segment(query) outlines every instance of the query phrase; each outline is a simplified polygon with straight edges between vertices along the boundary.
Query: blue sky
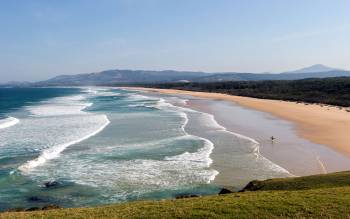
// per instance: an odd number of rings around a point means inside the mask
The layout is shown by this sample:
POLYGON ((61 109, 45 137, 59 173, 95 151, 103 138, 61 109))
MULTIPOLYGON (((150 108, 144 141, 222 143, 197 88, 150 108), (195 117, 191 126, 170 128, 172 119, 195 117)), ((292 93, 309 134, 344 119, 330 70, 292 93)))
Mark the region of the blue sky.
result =
POLYGON ((68 74, 92 72, 108 69, 147 69, 162 70, 166 69, 183 70, 193 70, 213 72, 233 71, 240 72, 277 72, 295 69, 319 63, 345 69, 350 69, 350 0, 167 0, 0 0, 0 82, 15 80, 41 80, 60 74, 68 74))

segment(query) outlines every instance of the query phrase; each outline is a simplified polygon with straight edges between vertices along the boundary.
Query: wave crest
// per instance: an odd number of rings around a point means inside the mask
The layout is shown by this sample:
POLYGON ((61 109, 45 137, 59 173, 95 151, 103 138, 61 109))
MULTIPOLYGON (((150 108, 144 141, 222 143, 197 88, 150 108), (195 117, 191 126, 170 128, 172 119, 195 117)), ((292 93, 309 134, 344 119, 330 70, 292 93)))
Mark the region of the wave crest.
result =
POLYGON ((3 129, 8 128, 15 125, 20 122, 20 120, 14 117, 8 117, 8 118, 0 120, 0 129, 3 129))
POLYGON ((23 172, 28 172, 32 169, 36 167, 45 163, 46 161, 59 157, 60 153, 70 146, 76 144, 89 138, 97 134, 103 130, 110 122, 107 116, 103 115, 105 121, 103 125, 93 132, 79 139, 66 143, 58 145, 56 145, 50 148, 44 150, 38 158, 28 161, 24 164, 17 168, 23 172))

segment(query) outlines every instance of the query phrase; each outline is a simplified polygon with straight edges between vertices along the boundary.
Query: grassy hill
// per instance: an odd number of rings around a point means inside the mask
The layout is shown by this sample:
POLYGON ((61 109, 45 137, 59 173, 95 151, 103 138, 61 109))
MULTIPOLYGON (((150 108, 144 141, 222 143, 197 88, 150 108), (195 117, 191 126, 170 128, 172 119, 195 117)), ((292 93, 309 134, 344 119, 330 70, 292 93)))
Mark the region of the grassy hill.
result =
POLYGON ((30 212, 8 212, 0 214, 0 218, 350 218, 350 171, 337 173, 304 177, 280 179, 274 179, 262 181, 254 181, 247 185, 244 192, 232 193, 231 194, 173 200, 157 201, 143 201, 90 208, 60 209, 54 210, 30 212))

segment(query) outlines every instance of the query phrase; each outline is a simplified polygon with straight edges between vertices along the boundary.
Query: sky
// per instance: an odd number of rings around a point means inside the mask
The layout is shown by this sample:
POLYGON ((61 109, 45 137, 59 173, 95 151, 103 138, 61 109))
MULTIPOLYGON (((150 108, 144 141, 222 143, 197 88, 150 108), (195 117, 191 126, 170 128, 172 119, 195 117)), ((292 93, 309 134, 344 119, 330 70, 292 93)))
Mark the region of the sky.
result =
POLYGON ((109 69, 180 70, 215 72, 281 72, 296 69, 315 64, 323 64, 342 69, 350 69, 350 0, 344 0, 0 0, 0 82, 15 81, 35 81, 47 79, 57 75, 96 72, 109 69))

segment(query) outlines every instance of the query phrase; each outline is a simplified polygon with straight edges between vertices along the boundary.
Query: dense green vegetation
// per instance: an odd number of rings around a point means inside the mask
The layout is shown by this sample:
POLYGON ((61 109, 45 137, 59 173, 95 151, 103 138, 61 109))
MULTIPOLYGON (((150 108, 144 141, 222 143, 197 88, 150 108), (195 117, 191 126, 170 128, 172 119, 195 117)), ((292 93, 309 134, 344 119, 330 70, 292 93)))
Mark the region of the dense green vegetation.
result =
POLYGON ((282 178, 270 179, 262 181, 252 181, 242 190, 247 191, 259 191, 282 190, 300 190, 317 189, 337 187, 343 187, 350 186, 350 171, 345 172, 341 172, 326 174, 308 176, 300 177, 286 178, 282 178))
POLYGON ((267 99, 273 99, 293 101, 298 101, 312 103, 320 103, 340 106, 349 107, 350 105, 350 77, 335 77, 337 78, 313 79, 308 79, 288 81, 237 81, 225 82, 203 83, 170 83, 141 85, 147 87, 189 90, 194 91, 212 92, 223 93, 233 95, 244 96, 267 99))
POLYGON ((350 218, 350 171, 341 173, 282 179, 277 179, 255 182, 258 187, 252 187, 253 191, 248 191, 223 195, 210 196, 197 198, 191 198, 174 200, 133 202, 92 208, 56 209, 47 211, 25 212, 8 212, 0 214, 0 218, 350 218))

